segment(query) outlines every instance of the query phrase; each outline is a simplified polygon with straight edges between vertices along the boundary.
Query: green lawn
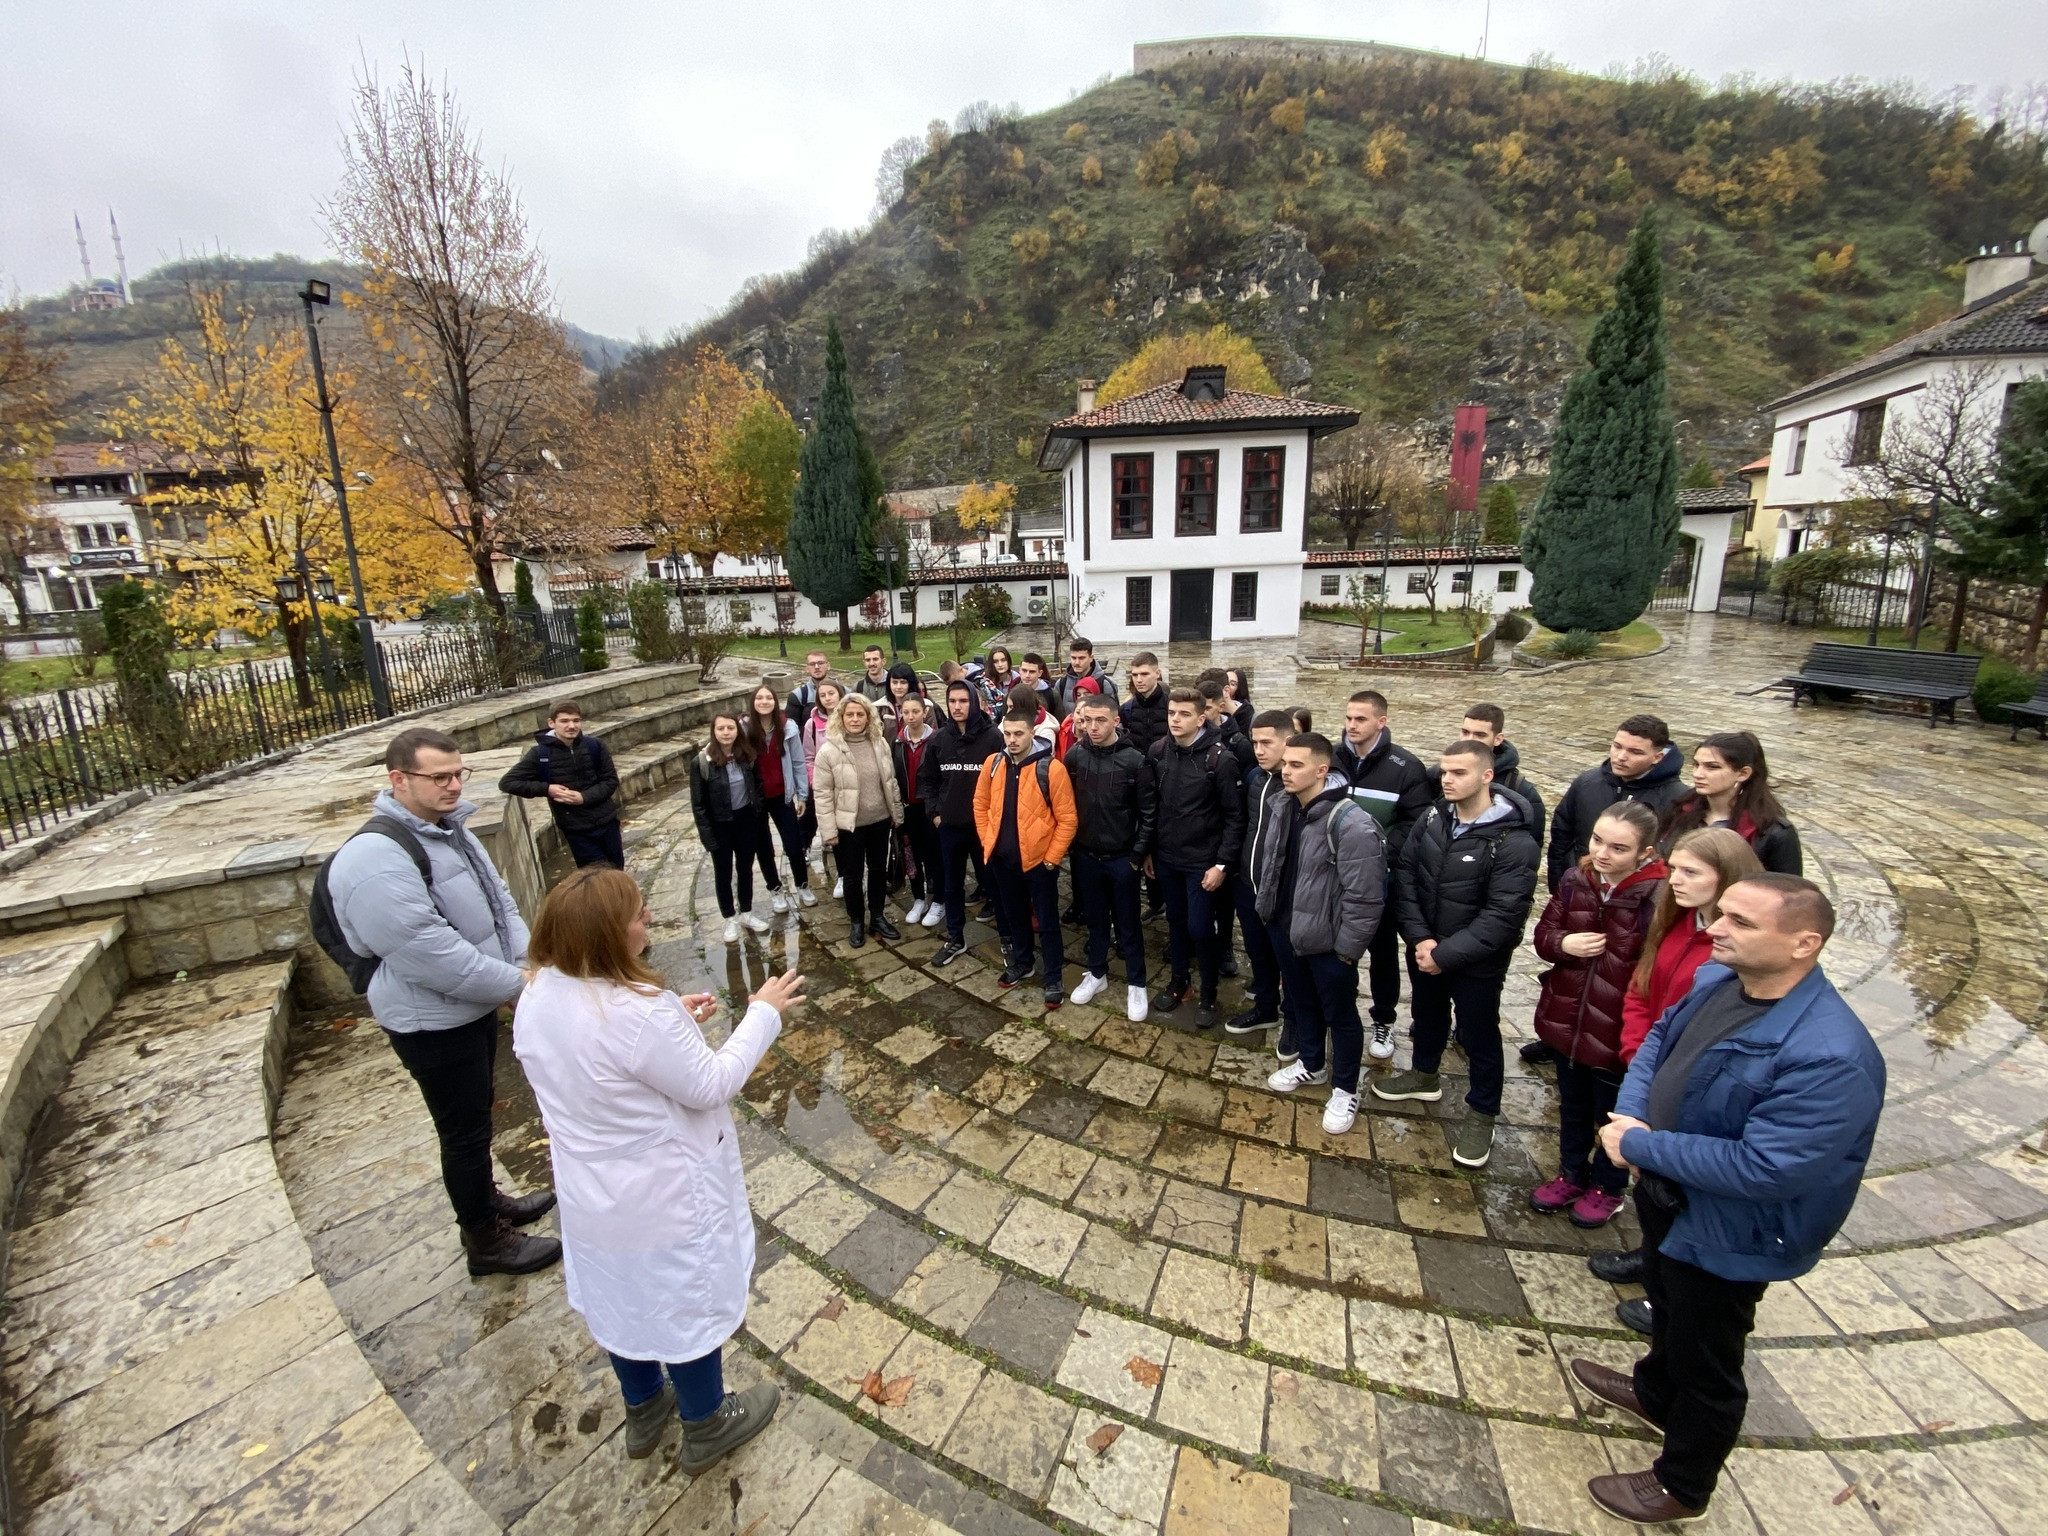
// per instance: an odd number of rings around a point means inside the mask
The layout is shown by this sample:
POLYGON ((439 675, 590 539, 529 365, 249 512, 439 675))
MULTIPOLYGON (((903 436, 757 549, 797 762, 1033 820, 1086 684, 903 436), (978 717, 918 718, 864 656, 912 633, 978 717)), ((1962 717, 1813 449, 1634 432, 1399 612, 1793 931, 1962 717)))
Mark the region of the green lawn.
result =
MULTIPOLYGON (((1814 639, 1857 645, 1869 644, 1869 629, 1865 626, 1856 628, 1814 628, 1810 632, 1814 639)), ((1942 625, 1929 624, 1922 627, 1918 649, 1924 652, 1943 652, 1946 648, 1946 628, 1942 625)), ((1902 627, 1883 627, 1879 629, 1877 642, 1880 647, 1907 648, 1907 630, 1902 627)), ((1982 655, 1981 648, 1964 637, 1958 645, 1958 654, 1982 655)))
MULTIPOLYGON (((48 656, 0 663, 0 698, 15 698, 65 688, 90 686, 106 682, 113 676, 110 658, 101 655, 92 678, 81 677, 73 667, 71 656, 48 656)), ((237 664, 244 659, 262 659, 283 654, 282 646, 273 645, 218 652, 210 650, 176 653, 170 662, 173 672, 192 666, 200 667, 237 664)))
MULTIPOLYGON (((1600 645, 1590 657, 1577 659, 1619 659, 1644 655, 1657 650, 1664 642, 1663 634, 1647 621, 1638 619, 1621 630, 1605 634, 1600 645)), ((1517 649, 1542 658, 1550 656, 1550 644, 1560 638, 1557 633, 1539 625, 1517 649)))
MULTIPOLYGON (((1472 643, 1474 636, 1450 611, 1440 609, 1433 621, 1427 610, 1388 609, 1383 616, 1377 616, 1377 627, 1385 632, 1380 654, 1399 654, 1441 650, 1472 643)), ((1356 628, 1360 625, 1356 617, 1319 610, 1303 615, 1318 621, 1356 628)))
MULTIPOLYGON (((792 635, 787 638, 788 659, 792 666, 800 669, 805 654, 812 649, 823 649, 837 670, 859 672, 864 648, 872 643, 889 652, 889 636, 885 633, 856 629, 852 634, 850 651, 841 652, 837 635, 792 635)), ((969 643, 966 651, 956 657, 951 627, 921 627, 917 632, 918 654, 900 653, 898 660, 908 661, 923 671, 934 671, 941 660, 963 659, 983 651, 997 630, 990 628, 973 628, 962 632, 969 643)), ((739 640, 732 649, 733 656, 781 659, 776 635, 749 635, 739 640)))

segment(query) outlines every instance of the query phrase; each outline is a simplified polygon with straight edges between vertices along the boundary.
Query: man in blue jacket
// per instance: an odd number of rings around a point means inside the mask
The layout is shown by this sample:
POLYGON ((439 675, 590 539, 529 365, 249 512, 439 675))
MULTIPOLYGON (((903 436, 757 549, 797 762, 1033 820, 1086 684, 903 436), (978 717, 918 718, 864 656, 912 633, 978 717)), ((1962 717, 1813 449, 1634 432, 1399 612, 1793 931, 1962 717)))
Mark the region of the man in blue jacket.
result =
POLYGON ((1645 1257, 1643 1282, 1653 1306, 1652 1347, 1630 1375, 1578 1358, 1572 1373, 1590 1392, 1664 1430, 1664 1449, 1649 1471, 1594 1477, 1588 1491, 1605 1510, 1638 1524, 1690 1520, 1704 1513, 1747 1410, 1744 1348, 1766 1285, 1810 1272, 1852 1208, 1870 1152, 1885 1092, 1886 1065, 1863 1024, 1819 969, 1819 955, 1835 926, 1832 906, 1816 885, 1797 877, 1765 872, 1734 882, 1720 898, 1720 916, 1710 928, 1714 963, 1701 967, 1692 990, 1659 1020, 1634 1059, 1600 1140, 1609 1157, 1639 1172, 1636 1200, 1645 1257))

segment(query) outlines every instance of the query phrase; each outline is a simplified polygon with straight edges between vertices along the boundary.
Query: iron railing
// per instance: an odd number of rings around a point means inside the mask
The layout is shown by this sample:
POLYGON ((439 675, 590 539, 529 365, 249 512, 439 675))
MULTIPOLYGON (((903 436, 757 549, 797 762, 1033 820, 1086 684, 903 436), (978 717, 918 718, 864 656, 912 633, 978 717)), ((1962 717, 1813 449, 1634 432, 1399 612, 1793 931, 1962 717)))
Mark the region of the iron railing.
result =
MULTIPOLYGON (((192 667, 154 685, 132 688, 119 680, 64 689, 0 704, 0 848, 39 835, 93 805, 136 790, 158 790, 376 720, 375 706, 360 658, 336 649, 323 659, 316 646, 302 669, 283 657, 192 667)), ((405 713, 574 674, 581 670, 572 614, 522 610, 501 627, 463 624, 377 645, 397 713, 405 713)))
POLYGON ((1838 581, 1806 584, 1790 592, 1773 592, 1769 581, 1773 562, 1756 551, 1746 550, 1728 557, 1719 604, 1719 612, 1766 619, 1788 625, 1857 631, 1870 629, 1874 616, 1880 629, 1906 626, 1910 619, 1913 597, 1912 589, 1887 583, 1882 589, 1874 582, 1838 581))

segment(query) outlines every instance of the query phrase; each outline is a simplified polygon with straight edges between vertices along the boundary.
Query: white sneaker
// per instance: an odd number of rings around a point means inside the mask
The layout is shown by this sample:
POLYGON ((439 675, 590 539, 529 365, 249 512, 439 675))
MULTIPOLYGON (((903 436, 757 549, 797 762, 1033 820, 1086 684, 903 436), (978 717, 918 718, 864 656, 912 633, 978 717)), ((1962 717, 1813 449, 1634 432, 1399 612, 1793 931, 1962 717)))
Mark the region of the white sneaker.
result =
POLYGON ((933 901, 928 903, 926 911, 922 921, 925 928, 935 928, 941 926, 945 920, 944 904, 940 901, 933 901))
POLYGON ((1368 1046, 1368 1054, 1372 1060, 1383 1061, 1392 1059, 1395 1053, 1394 1027, 1391 1022, 1372 1021, 1372 1037, 1368 1046))
POLYGON ((816 907, 817 899, 808 887, 799 887, 796 892, 796 901, 804 907, 816 907))
POLYGON ((770 931, 770 924, 764 919, 750 911, 742 914, 740 920, 746 928, 756 933, 765 933, 770 931))
POLYGON ((841 877, 835 881, 832 893, 833 899, 837 900, 843 899, 844 893, 844 879, 841 877))
POLYGON ((1107 989, 1108 983, 1106 975, 1084 972, 1083 980, 1074 988, 1069 1000, 1076 1005, 1088 1004, 1107 989))
POLYGON ((1345 1134, 1353 1128, 1357 1117, 1358 1094, 1333 1088, 1322 1118, 1322 1126, 1325 1133, 1333 1136, 1345 1134))
POLYGON ((789 909, 789 902, 787 896, 780 890, 771 893, 771 910, 778 914, 786 913, 789 909))
POLYGON ((913 901, 906 914, 905 921, 906 926, 917 925, 921 923, 928 904, 922 898, 913 901))
POLYGON ((1271 1074, 1267 1080, 1267 1087, 1276 1093, 1290 1093, 1301 1087, 1327 1084, 1331 1078, 1327 1064, 1323 1069, 1312 1071, 1297 1059, 1271 1074))
POLYGON ((1127 1019, 1132 1022, 1142 1022, 1147 1018, 1149 1011, 1149 996, 1146 988, 1139 986, 1127 986, 1127 1019))
POLYGON ((723 931, 723 941, 729 945, 739 943, 739 925, 737 919, 728 919, 725 923, 723 931))

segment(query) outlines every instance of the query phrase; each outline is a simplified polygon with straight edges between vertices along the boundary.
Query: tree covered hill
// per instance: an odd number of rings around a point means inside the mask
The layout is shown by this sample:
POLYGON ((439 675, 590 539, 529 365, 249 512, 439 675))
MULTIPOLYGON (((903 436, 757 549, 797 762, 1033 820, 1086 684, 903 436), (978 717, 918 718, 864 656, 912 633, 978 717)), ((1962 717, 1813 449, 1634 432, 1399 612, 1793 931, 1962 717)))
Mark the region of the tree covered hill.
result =
POLYGON ((705 341, 758 368, 801 420, 819 393, 827 319, 842 326, 858 404, 892 484, 948 483, 996 474, 1046 493, 1030 466, 1045 422, 1072 410, 1075 378, 1104 376, 1158 330, 1226 323, 1256 339, 1282 385, 1412 427, 1422 443, 1447 443, 1450 407, 1469 398, 1492 405, 1489 474, 1541 473, 1549 422, 1642 207, 1660 206, 1672 337, 1672 393, 1685 453, 1734 465, 1763 443, 1762 404, 1796 382, 1954 309, 1965 256, 2048 215, 2041 135, 1872 84, 1710 86, 1668 71, 1613 78, 1427 58, 1292 65, 1225 57, 1105 82, 1057 109, 1028 117, 980 106, 894 151, 883 172, 894 201, 865 231, 822 238, 802 268, 750 281, 722 314, 610 375, 613 395, 628 394, 705 341))

